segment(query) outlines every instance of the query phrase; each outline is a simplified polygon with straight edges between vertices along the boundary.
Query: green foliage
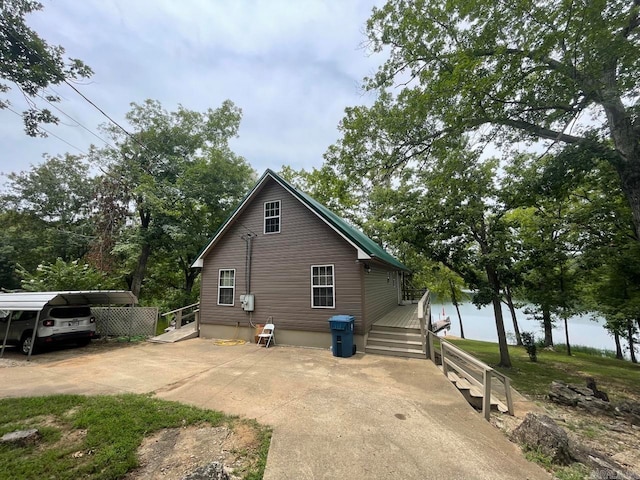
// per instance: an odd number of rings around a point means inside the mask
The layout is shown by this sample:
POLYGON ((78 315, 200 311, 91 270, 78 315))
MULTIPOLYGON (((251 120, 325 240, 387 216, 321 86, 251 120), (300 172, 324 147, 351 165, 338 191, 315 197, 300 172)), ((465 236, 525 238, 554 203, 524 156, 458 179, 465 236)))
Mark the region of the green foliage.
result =
POLYGON ((521 335, 523 345, 529 357, 532 362, 537 362, 537 347, 534 334, 531 332, 522 332, 521 335))
MULTIPOLYGON (((58 119, 50 110, 37 108, 35 99, 50 85, 57 85, 72 79, 87 78, 92 74, 91 69, 79 60, 70 58, 66 61, 63 57, 64 49, 60 46, 50 46, 30 28, 26 25, 25 16, 42 9, 42 3, 30 0, 3 0, 0 18, 0 78, 5 81, 0 84, 0 92, 10 91, 10 83, 17 87, 20 93, 30 101, 30 106, 23 114, 26 133, 31 136, 46 136, 45 132, 38 127, 42 123, 58 123, 58 119)), ((61 99, 56 95, 47 94, 46 99, 50 102, 57 102, 61 99)), ((0 99, 0 108, 7 108, 10 104, 9 99, 0 99)))
MULTIPOLYGON (((141 104, 133 103, 127 118, 134 131, 133 139, 111 125, 103 126, 116 148, 107 147, 93 151, 91 156, 95 161, 104 165, 113 185, 106 184, 101 198, 107 206, 117 206, 120 218, 98 220, 100 244, 112 246, 97 257, 113 254, 115 259, 103 263, 121 265, 135 295, 139 295, 144 281, 154 261, 165 266, 170 285, 182 290, 182 297, 190 298, 198 272, 190 268, 199 251, 246 192, 255 178, 255 173, 245 160, 232 152, 228 144, 238 131, 242 111, 226 100, 218 109, 209 109, 202 113, 186 109, 180 105, 175 112, 167 112, 158 101, 148 100, 141 104), (174 283, 173 272, 180 272, 181 278, 174 283), (116 222, 119 230, 114 234, 112 226, 116 222)), ((103 208, 101 212, 112 213, 114 208, 103 208)))
POLYGON ((18 272, 22 277, 22 289, 29 291, 61 291, 84 290, 103 290, 123 288, 122 282, 115 277, 108 274, 78 260, 66 262, 59 258, 53 263, 39 265, 32 274, 19 266, 18 272))
POLYGON ((93 228, 91 220, 93 199, 95 191, 93 179, 89 175, 89 166, 83 159, 68 154, 64 156, 48 157, 40 164, 32 167, 28 171, 8 174, 6 188, 0 196, 0 204, 5 212, 0 214, 3 227, 0 231, 0 238, 11 252, 10 260, 1 264, 7 269, 8 283, 0 285, 6 288, 16 288, 19 278, 15 268, 18 263, 27 271, 33 271, 39 263, 54 263, 58 257, 65 261, 70 261, 84 256, 93 238, 93 228))
MULTIPOLYGON (((0 400, 0 434, 27 427, 36 428, 46 433, 43 443, 37 447, 0 446, 0 463, 6 478, 47 478, 72 479, 79 478, 98 479, 119 478, 137 466, 137 450, 144 437, 164 428, 177 428, 192 424, 226 425, 233 429, 241 420, 215 412, 139 395, 128 395, 88 397, 60 395, 60 396, 0 400), (86 430, 86 435, 66 435, 76 439, 61 445, 55 441, 60 437, 60 432, 73 433, 79 430, 86 430), (73 452, 90 450, 94 453, 80 458, 72 457, 73 452), (42 424, 46 418, 50 428, 42 424)), ((260 451, 250 453, 255 459, 249 471, 243 473, 261 479, 270 438, 270 431, 255 422, 247 422, 257 433, 261 441, 260 451)))

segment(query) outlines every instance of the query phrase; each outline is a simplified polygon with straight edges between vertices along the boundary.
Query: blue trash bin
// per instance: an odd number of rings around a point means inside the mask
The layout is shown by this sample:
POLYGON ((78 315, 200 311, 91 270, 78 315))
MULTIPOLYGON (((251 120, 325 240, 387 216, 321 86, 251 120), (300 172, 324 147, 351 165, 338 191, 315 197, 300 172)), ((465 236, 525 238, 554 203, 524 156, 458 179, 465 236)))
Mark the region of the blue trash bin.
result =
POLYGON ((351 357, 354 353, 353 337, 355 316, 349 315, 336 315, 329 318, 330 327, 332 335, 332 348, 333 356, 346 358, 351 357))

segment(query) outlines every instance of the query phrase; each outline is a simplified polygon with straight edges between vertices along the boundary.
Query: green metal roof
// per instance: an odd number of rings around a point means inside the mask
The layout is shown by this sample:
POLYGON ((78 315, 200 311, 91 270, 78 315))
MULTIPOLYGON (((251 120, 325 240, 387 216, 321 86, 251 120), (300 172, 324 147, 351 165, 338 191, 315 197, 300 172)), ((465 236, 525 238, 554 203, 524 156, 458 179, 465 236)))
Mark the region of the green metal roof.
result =
POLYGON ((401 263, 378 244, 363 233, 307 194, 298 190, 270 169, 267 169, 250 192, 244 198, 234 211, 218 230, 211 241, 201 252, 194 266, 201 261, 210 248, 232 220, 260 187, 268 175, 272 178, 317 215, 370 257, 404 271, 410 271, 410 269, 401 263))

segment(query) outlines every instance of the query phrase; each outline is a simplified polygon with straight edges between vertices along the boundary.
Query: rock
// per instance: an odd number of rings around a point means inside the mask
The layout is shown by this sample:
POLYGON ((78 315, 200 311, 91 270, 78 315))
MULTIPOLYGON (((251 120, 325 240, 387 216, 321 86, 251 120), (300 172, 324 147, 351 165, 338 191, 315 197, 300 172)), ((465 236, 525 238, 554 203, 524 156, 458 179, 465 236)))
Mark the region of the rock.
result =
POLYGON ((565 431, 559 426, 548 416, 531 413, 528 413, 523 422, 512 432, 512 438, 526 449, 533 450, 538 450, 551 458, 553 463, 561 465, 567 465, 573 460, 570 450, 568 437, 565 431))
POLYGON ((553 381, 550 390, 549 395, 549 399, 554 402, 560 404, 574 407, 577 406, 580 395, 573 391, 574 390, 569 389, 568 385, 563 382, 557 381, 553 381))
POLYGON ((225 470, 224 466, 219 462, 213 462, 203 466, 199 467, 187 475, 182 478, 182 480, 230 480, 230 476, 225 470))
POLYGON ((29 429, 27 430, 21 430, 8 433, 4 435, 0 438, 0 443, 9 443, 18 445, 23 446, 34 444, 39 440, 40 436, 38 429, 29 429))
POLYGON ((614 410, 614 406, 608 402, 594 396, 593 390, 581 386, 569 384, 558 381, 553 381, 549 393, 549 399, 553 402, 573 407, 579 407, 584 409, 593 414, 600 414, 598 413, 611 414, 614 410))
POLYGON ((589 478, 600 479, 639 480, 640 477, 613 459, 603 455, 593 450, 583 448, 579 448, 574 451, 576 460, 588 466, 592 469, 593 473, 589 478))

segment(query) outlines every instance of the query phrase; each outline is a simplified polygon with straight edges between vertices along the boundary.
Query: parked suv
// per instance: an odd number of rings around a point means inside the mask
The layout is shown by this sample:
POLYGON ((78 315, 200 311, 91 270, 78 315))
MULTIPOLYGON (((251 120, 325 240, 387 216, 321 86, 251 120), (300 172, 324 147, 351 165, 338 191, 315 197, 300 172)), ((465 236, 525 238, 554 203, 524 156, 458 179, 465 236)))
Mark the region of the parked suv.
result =
MULTIPOLYGON (((34 352, 38 346, 60 343, 75 343, 80 346, 86 346, 96 335, 96 322, 89 306, 72 305, 74 306, 45 306, 42 310, 34 347, 34 352)), ((13 311, 7 338, 7 344, 18 345, 24 355, 28 354, 31 347, 33 330, 38 311, 13 311)), ((9 318, 8 312, 4 311, 0 315, 0 339, 3 338, 9 318)))

